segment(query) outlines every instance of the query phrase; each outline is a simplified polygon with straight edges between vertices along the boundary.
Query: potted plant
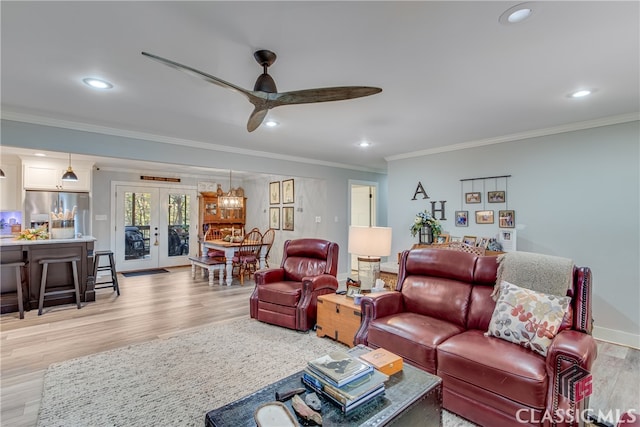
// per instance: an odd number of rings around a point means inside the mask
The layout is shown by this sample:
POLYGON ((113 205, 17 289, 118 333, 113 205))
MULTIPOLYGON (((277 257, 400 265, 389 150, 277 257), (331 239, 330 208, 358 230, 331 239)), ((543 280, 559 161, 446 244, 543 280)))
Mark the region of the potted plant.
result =
POLYGON ((438 220, 434 218, 432 214, 426 210, 416 214, 414 221, 410 229, 413 237, 417 234, 419 235, 419 243, 424 244, 431 244, 442 232, 441 226, 438 220))

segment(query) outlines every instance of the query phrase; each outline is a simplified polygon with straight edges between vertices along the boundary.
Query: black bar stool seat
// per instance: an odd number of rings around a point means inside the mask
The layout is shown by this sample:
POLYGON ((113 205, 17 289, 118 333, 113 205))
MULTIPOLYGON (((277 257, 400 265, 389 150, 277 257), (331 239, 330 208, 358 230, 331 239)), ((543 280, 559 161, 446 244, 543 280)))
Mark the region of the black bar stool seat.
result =
POLYGON ((94 264, 93 273, 95 281, 95 285, 94 289, 99 289, 112 288, 116 291, 118 296, 120 295, 119 285, 118 283, 113 251, 108 250, 94 251, 94 264), (98 282, 98 272, 110 270, 111 279, 107 281, 98 282), (107 257, 109 264, 100 266, 100 257, 107 257))
POLYGON ((19 314, 19 319, 24 319, 24 305, 22 283, 22 278, 21 271, 25 264, 24 262, 14 262, 10 263, 4 263, 0 264, 0 268, 15 268, 15 276, 17 295, 19 314))
POLYGON ((41 284, 40 290, 38 315, 41 316, 45 297, 47 296, 71 293, 75 293, 77 308, 81 309, 80 293, 78 276, 77 263, 81 258, 77 256, 72 257, 43 259, 38 262, 43 266, 41 284), (56 264, 58 263, 70 263, 72 268, 74 289, 67 289, 45 292, 49 264, 56 264))

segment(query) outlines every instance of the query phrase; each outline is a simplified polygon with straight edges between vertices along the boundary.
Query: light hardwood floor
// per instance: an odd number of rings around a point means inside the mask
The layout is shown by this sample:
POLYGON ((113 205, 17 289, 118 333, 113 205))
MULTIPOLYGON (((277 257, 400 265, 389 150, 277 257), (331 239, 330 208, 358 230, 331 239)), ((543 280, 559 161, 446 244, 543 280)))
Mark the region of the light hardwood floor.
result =
MULTIPOLYGON (((218 322, 248 316, 249 310, 248 300, 255 283, 247 279, 242 287, 235 279, 231 287, 219 286, 209 287, 206 279, 192 280, 190 268, 171 268, 170 273, 126 278, 118 274, 122 295, 118 297, 110 290, 99 290, 96 302, 85 304, 80 311, 73 305, 45 309, 43 316, 37 316, 37 310, 28 311, 23 320, 18 319, 17 312, 0 316, 0 376, 1 380, 0 403, 0 425, 16 427, 36 425, 45 371, 50 364, 123 346, 181 334, 218 322)), ((599 355, 593 370, 595 390, 591 400, 591 407, 605 411, 621 408, 640 408, 640 351, 600 342, 599 355)))

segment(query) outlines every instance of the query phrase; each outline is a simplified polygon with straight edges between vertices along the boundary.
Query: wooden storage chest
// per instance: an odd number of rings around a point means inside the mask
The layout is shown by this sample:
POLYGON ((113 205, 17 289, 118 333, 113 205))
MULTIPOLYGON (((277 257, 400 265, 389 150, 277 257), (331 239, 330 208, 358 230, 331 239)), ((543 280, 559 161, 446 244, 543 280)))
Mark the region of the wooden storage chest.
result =
POLYGON ((358 329, 361 323, 361 311, 359 305, 354 304, 353 298, 349 298, 344 295, 332 294, 326 294, 318 297, 317 312, 317 336, 320 337, 328 336, 351 347, 354 346, 353 340, 358 329))

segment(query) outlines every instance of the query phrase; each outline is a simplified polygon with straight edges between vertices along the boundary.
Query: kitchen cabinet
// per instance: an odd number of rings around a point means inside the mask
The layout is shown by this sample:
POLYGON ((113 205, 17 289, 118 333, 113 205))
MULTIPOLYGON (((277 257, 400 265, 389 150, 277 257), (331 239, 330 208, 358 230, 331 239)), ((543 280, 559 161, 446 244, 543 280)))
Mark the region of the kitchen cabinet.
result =
POLYGON ((62 181, 61 179, 68 167, 68 163, 55 161, 51 162, 33 162, 23 161, 23 177, 24 189, 29 190, 80 191, 91 191, 92 166, 78 162, 73 162, 72 166, 74 173, 78 176, 78 181, 62 181))

